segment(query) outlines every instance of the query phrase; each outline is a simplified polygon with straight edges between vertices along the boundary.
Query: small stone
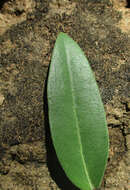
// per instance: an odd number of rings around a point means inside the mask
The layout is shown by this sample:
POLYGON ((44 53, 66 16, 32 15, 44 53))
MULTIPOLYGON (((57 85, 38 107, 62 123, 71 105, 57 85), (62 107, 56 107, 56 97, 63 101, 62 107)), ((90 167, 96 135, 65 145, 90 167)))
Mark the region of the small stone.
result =
POLYGON ((4 97, 1 93, 0 95, 0 105, 2 105, 5 98, 4 97))

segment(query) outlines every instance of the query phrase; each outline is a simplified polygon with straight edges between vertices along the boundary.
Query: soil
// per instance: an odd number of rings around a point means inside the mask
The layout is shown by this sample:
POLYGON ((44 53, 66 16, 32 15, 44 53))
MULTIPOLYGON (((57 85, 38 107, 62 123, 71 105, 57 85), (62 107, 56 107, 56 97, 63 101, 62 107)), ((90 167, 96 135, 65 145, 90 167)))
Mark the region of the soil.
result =
POLYGON ((66 32, 76 41, 84 51, 88 59, 95 74, 96 79, 99 86, 106 113, 110 138, 110 146, 108 163, 102 185, 100 190, 126 190, 130 189, 129 181, 130 175, 130 93, 130 77, 129 75, 130 67, 130 6, 129 1, 123 0, 87 0, 73 1, 65 0, 61 1, 57 0, 4 0, 0 2, 0 190, 78 190, 67 178, 59 164, 51 140, 48 122, 46 92, 46 86, 47 74, 53 47, 57 36, 60 31, 66 32))

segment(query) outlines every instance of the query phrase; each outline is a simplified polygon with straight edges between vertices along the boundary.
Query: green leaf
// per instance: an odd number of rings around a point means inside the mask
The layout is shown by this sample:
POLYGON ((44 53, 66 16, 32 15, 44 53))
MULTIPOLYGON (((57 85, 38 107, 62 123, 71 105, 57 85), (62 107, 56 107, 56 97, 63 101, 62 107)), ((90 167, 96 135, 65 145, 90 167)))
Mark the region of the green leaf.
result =
POLYGON ((92 190, 100 186, 106 165, 108 154, 108 134, 104 110, 97 85, 93 74, 88 62, 79 46, 69 37, 65 33, 60 33, 56 41, 51 62, 49 73, 47 89, 48 99, 49 115, 49 119, 52 137, 55 149, 59 160, 66 174, 73 183, 82 190, 92 190))

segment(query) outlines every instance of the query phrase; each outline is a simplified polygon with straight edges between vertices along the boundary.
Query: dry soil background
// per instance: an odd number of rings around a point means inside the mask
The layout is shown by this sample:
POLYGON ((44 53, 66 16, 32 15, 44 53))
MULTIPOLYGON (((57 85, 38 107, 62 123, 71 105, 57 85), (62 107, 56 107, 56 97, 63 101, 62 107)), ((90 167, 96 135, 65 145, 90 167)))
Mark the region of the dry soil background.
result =
POLYGON ((61 31, 68 33, 74 40, 78 42, 88 58, 95 74, 96 79, 98 83, 106 111, 110 138, 110 146, 108 163, 101 190, 126 190, 130 189, 129 179, 130 175, 130 81, 130 6, 128 1, 124 0, 61 0, 1 0, 0 3, 0 190, 79 190, 72 185, 63 172, 57 160, 51 140, 48 123, 47 106, 45 84, 52 51, 57 34, 61 31))

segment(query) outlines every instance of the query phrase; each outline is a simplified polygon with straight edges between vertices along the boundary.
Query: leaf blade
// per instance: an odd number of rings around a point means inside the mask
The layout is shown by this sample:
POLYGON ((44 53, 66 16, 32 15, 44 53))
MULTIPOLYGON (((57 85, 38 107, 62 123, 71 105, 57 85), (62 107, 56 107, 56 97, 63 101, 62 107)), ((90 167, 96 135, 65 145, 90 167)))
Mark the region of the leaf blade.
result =
POLYGON ((108 152, 108 135, 106 125, 105 115, 102 103, 96 83, 90 67, 87 60, 78 45, 70 38, 66 34, 62 33, 57 38, 53 53, 49 74, 47 91, 48 95, 49 117, 50 124, 52 137, 57 154, 62 166, 66 173, 73 183, 83 190, 90 189, 90 190, 100 185, 106 163, 108 152), (102 161, 98 161, 94 155, 95 151, 98 158, 102 161), (94 119, 92 118, 96 118, 96 128, 94 119), (61 124, 64 119, 64 125, 61 124), (97 171, 95 175, 95 173, 95 167, 97 171), (99 150, 103 148, 103 151, 99 150), (71 165, 71 171, 69 170, 71 165))

